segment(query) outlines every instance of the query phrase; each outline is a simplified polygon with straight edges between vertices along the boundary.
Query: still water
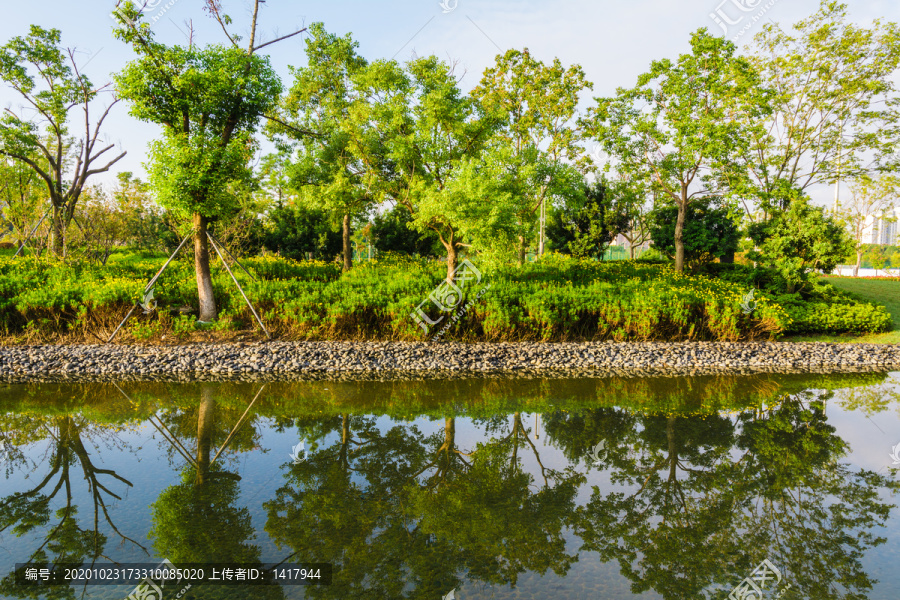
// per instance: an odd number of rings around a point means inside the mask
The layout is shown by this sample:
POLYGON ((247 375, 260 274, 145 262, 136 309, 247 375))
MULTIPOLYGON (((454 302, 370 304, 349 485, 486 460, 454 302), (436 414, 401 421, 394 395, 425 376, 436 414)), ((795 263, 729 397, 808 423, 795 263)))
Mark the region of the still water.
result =
POLYGON ((331 585, 248 587, 240 584, 163 587, 164 598, 451 599, 760 599, 895 599, 900 597, 900 514, 897 503, 900 438, 900 372, 822 376, 778 375, 597 379, 468 379, 439 381, 242 383, 147 383, 0 386, 0 457, 5 473, 0 490, 0 596, 7 598, 159 598, 145 586, 138 595, 135 581, 127 585, 20 585, 14 571, 60 564, 235 563, 250 565, 328 563, 333 571, 331 585))

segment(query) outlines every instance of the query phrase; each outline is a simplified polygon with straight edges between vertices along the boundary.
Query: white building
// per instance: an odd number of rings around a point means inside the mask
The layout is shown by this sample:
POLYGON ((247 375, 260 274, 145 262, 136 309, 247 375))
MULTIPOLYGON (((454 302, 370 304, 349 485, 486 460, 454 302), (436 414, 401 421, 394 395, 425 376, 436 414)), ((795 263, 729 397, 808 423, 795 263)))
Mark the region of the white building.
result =
POLYGON ((900 245, 900 212, 900 208, 896 208, 876 217, 871 217, 867 218, 863 232, 862 243, 881 245, 900 245))

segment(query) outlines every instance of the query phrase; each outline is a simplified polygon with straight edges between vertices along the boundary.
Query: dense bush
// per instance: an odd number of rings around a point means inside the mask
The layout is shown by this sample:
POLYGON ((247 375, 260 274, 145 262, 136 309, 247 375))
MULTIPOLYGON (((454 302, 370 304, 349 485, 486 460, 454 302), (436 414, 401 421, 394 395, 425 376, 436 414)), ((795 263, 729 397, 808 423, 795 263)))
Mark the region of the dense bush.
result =
MULTIPOLYGON (((486 292, 447 332, 443 339, 479 340, 574 339, 651 340, 728 340, 768 338, 784 332, 881 331, 889 320, 884 309, 855 301, 829 285, 817 285, 814 297, 780 296, 756 290, 752 314, 745 314, 742 306, 751 287, 741 282, 753 276, 753 269, 718 267, 720 277, 692 276, 675 272, 672 266, 634 261, 601 262, 549 254, 536 263, 501 268, 483 273, 480 283, 471 283, 466 292, 469 300, 488 285, 486 292)), ((254 281, 238 269, 233 269, 270 330, 284 339, 428 339, 451 319, 427 298, 441 283, 447 267, 441 262, 385 254, 342 275, 338 264, 318 261, 297 261, 271 256, 243 260, 254 281), (443 319, 426 333, 410 315, 419 306, 431 320, 443 319)), ((115 254, 104 267, 87 264, 66 265, 35 259, 0 259, 0 326, 6 335, 19 335, 23 339, 60 334, 89 339, 105 339, 134 302, 165 258, 115 254)), ((159 310, 146 316, 139 309, 123 333, 123 338, 148 339, 166 336, 184 337, 193 331, 193 320, 186 314, 197 298, 192 263, 187 256, 173 262, 154 289, 159 310)), ((214 266, 214 289, 222 307, 216 329, 254 328, 253 318, 224 269, 214 266)))
MULTIPOLYGON (((709 264, 718 258, 731 263, 740 239, 737 219, 730 208, 720 205, 713 197, 696 200, 687 205, 683 235, 686 266, 692 270, 696 270, 709 264)), ((675 256, 675 227, 679 208, 673 205, 662 205, 653 210, 650 217, 650 234, 655 248, 671 258, 675 256)))

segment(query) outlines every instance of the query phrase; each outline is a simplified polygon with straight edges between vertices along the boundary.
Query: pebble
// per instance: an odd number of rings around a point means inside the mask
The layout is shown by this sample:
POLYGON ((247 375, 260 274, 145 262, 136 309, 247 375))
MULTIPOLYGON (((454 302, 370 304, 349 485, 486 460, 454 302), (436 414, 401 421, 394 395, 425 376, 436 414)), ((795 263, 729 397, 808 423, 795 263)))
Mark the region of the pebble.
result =
POLYGON ((80 381, 196 381, 337 379, 456 378, 491 375, 513 377, 541 374, 559 376, 746 374, 760 372, 809 373, 884 371, 900 368, 900 345, 758 342, 593 342, 571 343, 345 342, 275 342, 165 345, 57 345, 0 347, 0 382, 13 383, 80 381))

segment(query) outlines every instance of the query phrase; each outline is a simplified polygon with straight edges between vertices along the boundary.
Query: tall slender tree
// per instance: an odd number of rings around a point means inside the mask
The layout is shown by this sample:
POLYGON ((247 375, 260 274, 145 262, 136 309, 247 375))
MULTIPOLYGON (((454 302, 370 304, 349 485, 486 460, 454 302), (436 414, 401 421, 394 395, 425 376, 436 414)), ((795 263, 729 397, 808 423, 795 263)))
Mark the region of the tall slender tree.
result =
POLYGON ((749 60, 761 74, 764 84, 775 92, 770 99, 772 110, 761 118, 748 113, 741 116, 762 126, 747 128, 751 143, 735 149, 744 152, 743 187, 735 179, 730 185, 740 190, 748 215, 756 213, 765 218, 773 211, 786 210, 785 199, 792 196, 786 190, 806 191, 813 186, 870 176, 881 170, 895 168, 900 137, 900 116, 895 75, 900 62, 900 28, 894 23, 877 20, 865 27, 849 22, 847 5, 829 0, 823 0, 817 13, 787 29, 767 22, 749 47, 749 60))
POLYGON ((682 55, 675 61, 665 59, 653 62, 649 71, 639 76, 636 87, 629 89, 619 89, 615 97, 597 99, 598 105, 592 108, 584 122, 607 153, 619 160, 618 171, 637 178, 653 178, 662 192, 671 198, 678 208, 674 237, 676 270, 683 271, 685 262, 683 234, 688 205, 696 198, 719 194, 721 181, 729 179, 726 174, 742 168, 736 157, 746 154, 751 131, 768 111, 768 91, 763 85, 758 73, 746 59, 736 56, 734 44, 700 29, 691 36, 691 53, 682 55))
MULTIPOLYGON (((550 66, 537 59, 526 48, 520 51, 512 49, 497 57, 495 65, 485 70, 481 82, 471 93, 488 111, 496 113, 504 122, 496 135, 496 142, 506 146, 510 172, 520 183, 515 199, 517 221, 519 226, 518 261, 521 266, 525 260, 526 247, 534 231, 536 215, 561 180, 566 180, 566 166, 574 165, 586 172, 591 164, 579 142, 584 138, 584 132, 576 117, 579 94, 585 89, 593 89, 579 64, 565 68, 557 57, 550 66)), ((539 253, 543 253, 543 236, 539 241, 539 253)))
POLYGON ((327 33, 320 22, 310 26, 310 35, 306 40, 307 67, 292 69, 295 82, 280 104, 279 121, 271 123, 270 129, 279 139, 283 154, 293 158, 285 168, 292 187, 298 191, 301 202, 313 208, 324 209, 342 223, 342 237, 343 271, 352 267, 351 221, 364 213, 378 201, 378 187, 373 180, 380 175, 380 137, 372 122, 367 119, 366 104, 370 102, 367 87, 371 71, 368 62, 355 51, 358 45, 349 35, 342 37, 327 33), (316 130, 317 136, 303 135, 303 130, 316 130))
POLYGON ((151 146, 149 169, 150 181, 161 205, 191 219, 193 224, 195 269, 199 301, 199 320, 207 322, 215 320, 217 313, 210 270, 207 228, 210 222, 237 209, 237 198, 229 192, 229 185, 251 179, 250 161, 256 149, 254 134, 261 119, 272 111, 281 92, 281 83, 266 57, 258 52, 263 48, 300 31, 263 43, 257 38, 257 23, 262 0, 254 0, 248 41, 245 46, 238 45, 241 39, 227 31, 232 20, 223 11, 219 0, 206 0, 206 9, 219 23, 229 41, 229 45, 187 46, 168 46, 158 42, 137 8, 130 0, 116 13, 123 21, 114 34, 121 40, 131 45, 138 58, 127 65, 115 78, 119 94, 131 102, 131 114, 141 120, 162 125, 164 135, 151 146))

